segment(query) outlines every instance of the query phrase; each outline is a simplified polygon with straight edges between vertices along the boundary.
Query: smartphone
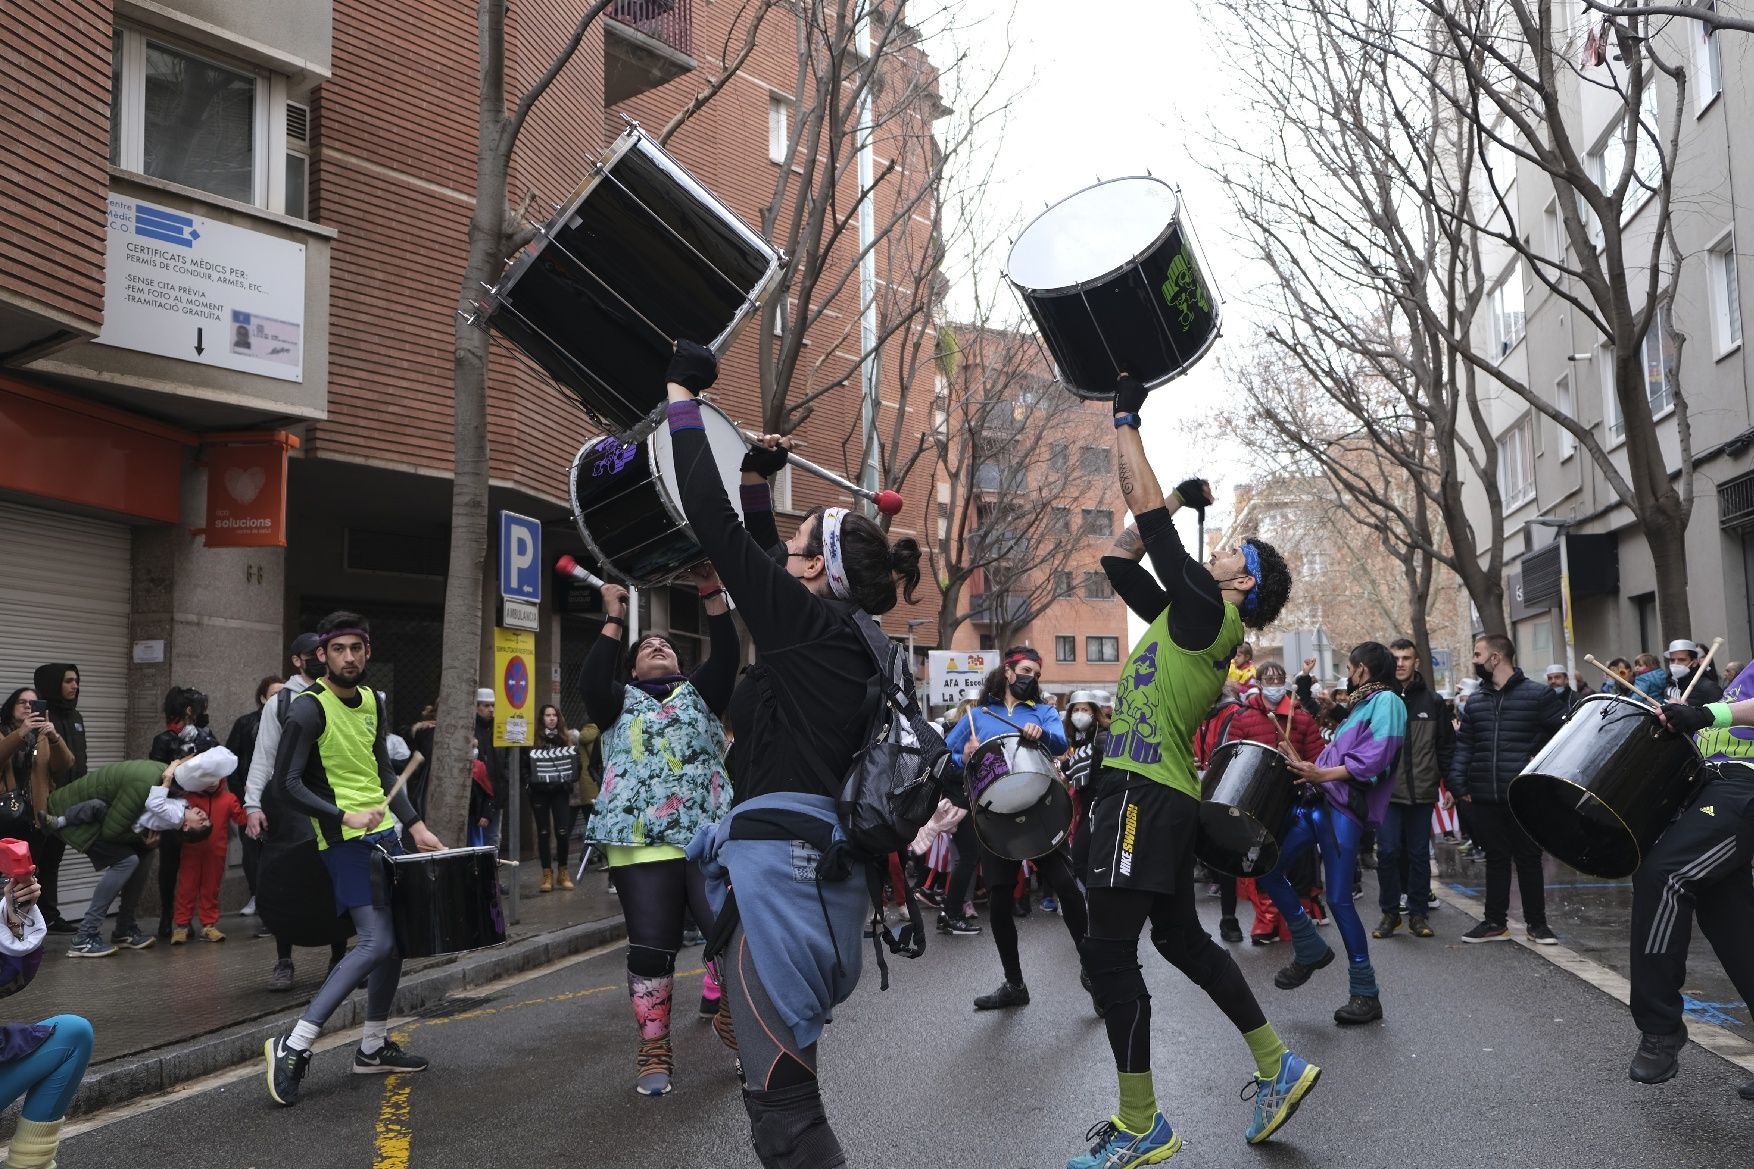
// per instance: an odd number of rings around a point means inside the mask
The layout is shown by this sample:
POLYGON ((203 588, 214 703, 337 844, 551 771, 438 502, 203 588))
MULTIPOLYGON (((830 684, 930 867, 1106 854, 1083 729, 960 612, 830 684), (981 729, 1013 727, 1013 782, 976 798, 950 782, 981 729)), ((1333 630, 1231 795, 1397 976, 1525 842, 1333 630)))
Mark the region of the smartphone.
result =
POLYGON ((46 700, 40 699, 31 700, 30 706, 31 712, 39 715, 46 714, 47 710, 47 704, 46 700))

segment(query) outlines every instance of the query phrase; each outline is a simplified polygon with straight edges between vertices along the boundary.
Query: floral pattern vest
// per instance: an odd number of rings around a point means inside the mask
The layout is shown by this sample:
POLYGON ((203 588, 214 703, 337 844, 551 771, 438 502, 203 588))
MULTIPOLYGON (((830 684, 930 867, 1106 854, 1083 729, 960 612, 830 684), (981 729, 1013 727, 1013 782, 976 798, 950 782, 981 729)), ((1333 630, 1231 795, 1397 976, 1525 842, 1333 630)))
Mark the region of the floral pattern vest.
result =
POLYGON ((692 684, 684 682, 662 702, 632 684, 624 690, 623 711, 603 740, 604 779, 586 835, 596 844, 686 846, 703 824, 716 822, 728 812, 731 794, 724 763, 726 742, 722 727, 692 684))

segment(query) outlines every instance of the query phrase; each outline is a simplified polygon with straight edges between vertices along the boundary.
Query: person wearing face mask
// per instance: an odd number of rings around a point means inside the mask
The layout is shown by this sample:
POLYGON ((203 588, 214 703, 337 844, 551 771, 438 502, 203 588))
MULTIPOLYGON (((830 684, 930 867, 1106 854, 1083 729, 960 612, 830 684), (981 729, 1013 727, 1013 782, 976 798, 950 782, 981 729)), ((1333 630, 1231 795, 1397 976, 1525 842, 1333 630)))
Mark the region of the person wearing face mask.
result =
MULTIPOLYGON (((208 698, 202 691, 187 687, 172 687, 167 693, 163 705, 167 725, 153 740, 148 753, 148 759, 162 763, 201 753, 220 743, 209 725, 208 698)), ((172 834, 163 840, 158 850, 158 881, 161 909, 157 935, 160 939, 171 939, 181 860, 181 840, 172 834)))
POLYGON ((1101 716, 1101 691, 1079 690, 1069 696, 1063 727, 1068 747, 1058 762, 1072 790, 1074 817, 1071 841, 1074 872, 1082 882, 1088 865, 1089 835, 1084 823, 1090 779, 1101 769, 1102 754, 1106 748, 1107 728, 1101 716))
POLYGON ((710 565, 701 565, 693 574, 708 621, 710 650, 692 674, 683 674, 675 648, 663 635, 646 635, 634 648, 630 667, 620 663, 629 602, 628 590, 611 582, 603 585, 604 631, 588 652, 583 673, 585 705, 591 722, 604 730, 600 741, 605 774, 585 836, 605 854, 628 929, 627 974, 629 994, 639 1035, 635 1090, 643 1096, 663 1096, 672 1090, 673 1055, 670 1035, 676 956, 683 944, 684 913, 691 913, 701 931, 711 933, 713 917, 701 868, 684 857, 684 850, 699 829, 720 819, 729 808, 732 794, 725 767, 726 742, 720 719, 730 700, 741 655, 740 641, 726 591, 710 565))
MULTIPOLYGON (((1295 807, 1279 839, 1279 865, 1259 881, 1290 926, 1295 952, 1293 960, 1275 976, 1275 986, 1288 990, 1302 985, 1317 971, 1332 963, 1334 952, 1321 939, 1284 872, 1302 853, 1319 844, 1327 889, 1342 891, 1351 883, 1364 833, 1380 824, 1392 793, 1392 765, 1405 740, 1408 710, 1395 688, 1395 659, 1387 646, 1368 641, 1353 648, 1348 660, 1349 703, 1337 733, 1314 760, 1304 756, 1290 765, 1298 783, 1313 785, 1316 797, 1295 807)), ((1382 1019, 1380 993, 1369 954, 1366 932, 1353 901, 1342 893, 1329 901, 1349 957, 1349 999, 1333 1015, 1338 1025, 1358 1025, 1382 1019)))
POLYGON ((1667 654, 1667 668, 1670 679, 1663 699, 1668 702, 1679 702, 1691 684, 1693 688, 1686 701, 1694 706, 1703 706, 1722 700, 1723 689, 1708 673, 1694 682, 1694 675, 1699 669, 1700 654, 1698 645, 1690 640, 1680 639, 1669 643, 1667 654))
POLYGON ((1568 715, 1584 695, 1571 686, 1569 673, 1562 664, 1553 664, 1548 666, 1545 672, 1545 682, 1560 701, 1564 713, 1568 715))
MULTIPOLYGON (((1005 650, 1002 665, 987 674, 980 702, 945 737, 956 770, 964 769, 982 742, 1000 735, 1019 734, 1025 741, 1038 744, 1057 757, 1069 747, 1061 716, 1051 704, 1039 701, 1042 659, 1034 648, 1022 645, 1005 650)), ((1021 971, 1016 922, 1015 889, 1021 865, 979 846, 981 870, 988 892, 990 931, 1000 954, 1005 980, 996 990, 973 1000, 976 1011, 1010 1009, 1028 1005, 1031 999, 1021 971)), ((1033 862, 1059 902, 1064 923, 1076 946, 1083 941, 1086 924, 1082 890, 1073 869, 1069 846, 1065 844, 1033 862)))
POLYGON ((1485 634, 1474 641, 1473 666, 1480 687, 1460 705, 1455 749, 1447 781, 1453 795, 1466 809, 1466 829, 1486 858, 1485 919, 1461 936, 1464 942, 1479 943, 1509 940, 1507 919, 1512 868, 1514 863, 1529 938, 1540 944, 1558 944, 1547 924, 1541 849, 1514 818, 1507 803, 1509 786, 1563 722, 1564 709, 1560 696, 1547 686, 1528 678, 1515 664, 1515 645, 1502 634, 1485 634))
POLYGON ((1435 935, 1428 922, 1431 880, 1429 842, 1433 817, 1443 777, 1450 773, 1454 747, 1454 727, 1441 698, 1430 688, 1419 669, 1418 649, 1410 639, 1400 638, 1389 644, 1396 663, 1395 680, 1407 709, 1407 737, 1394 763, 1392 793, 1377 835, 1380 922, 1371 935, 1379 939, 1393 936, 1406 913, 1409 934, 1425 939, 1435 935))

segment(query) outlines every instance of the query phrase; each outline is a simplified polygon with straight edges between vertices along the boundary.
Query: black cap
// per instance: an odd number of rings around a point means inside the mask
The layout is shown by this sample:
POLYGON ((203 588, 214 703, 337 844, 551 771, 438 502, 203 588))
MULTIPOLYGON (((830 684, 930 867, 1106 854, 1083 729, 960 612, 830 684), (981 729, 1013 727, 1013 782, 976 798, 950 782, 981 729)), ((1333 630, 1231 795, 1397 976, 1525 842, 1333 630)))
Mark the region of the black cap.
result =
POLYGON ((314 653, 320 643, 318 636, 313 633, 302 633, 295 638, 291 644, 289 655, 304 657, 314 653))

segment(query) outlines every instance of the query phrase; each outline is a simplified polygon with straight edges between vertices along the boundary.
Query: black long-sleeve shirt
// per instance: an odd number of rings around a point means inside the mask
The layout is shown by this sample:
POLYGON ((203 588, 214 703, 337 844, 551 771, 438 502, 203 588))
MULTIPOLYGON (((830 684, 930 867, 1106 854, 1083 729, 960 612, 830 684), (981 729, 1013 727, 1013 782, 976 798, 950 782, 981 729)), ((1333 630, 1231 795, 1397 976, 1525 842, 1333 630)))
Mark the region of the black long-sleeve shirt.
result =
POLYGON ((735 738, 727 762, 737 802, 774 791, 834 795, 856 751, 863 746, 867 728, 859 715, 869 682, 877 668, 851 618, 852 604, 816 595, 768 552, 780 542, 766 485, 742 488, 743 522, 730 504, 703 429, 689 423, 690 410, 672 406, 671 433, 684 510, 694 535, 733 596, 756 649, 756 661, 737 683, 728 710, 735 738))
MULTIPOLYGON (((324 839, 331 845, 341 842, 343 809, 337 805, 317 743, 327 724, 321 701, 292 701, 285 718, 271 781, 277 796, 293 809, 314 818, 324 839)), ((385 726, 380 702, 374 745, 379 782, 386 795, 396 784, 396 774, 388 756, 385 726)), ((405 828, 420 819, 404 792, 399 792, 388 806, 405 828)), ((352 703, 337 695, 337 699, 352 708, 364 699, 357 692, 352 703)))
POLYGON ((1156 579, 1139 562, 1119 556, 1103 556, 1101 564, 1113 586, 1132 612, 1149 624, 1169 607, 1169 630, 1172 640, 1183 649, 1200 650, 1214 643, 1225 618, 1223 592, 1207 568, 1185 550, 1167 509, 1160 507, 1136 516, 1139 533, 1156 573, 1156 579))
MULTIPOLYGON (((595 725, 605 730, 614 724, 622 713, 627 683, 621 665, 623 645, 620 639, 600 635, 588 651, 583 670, 582 688, 588 716, 595 725)), ((735 685, 741 650, 735 619, 728 613, 708 616, 709 643, 708 656, 688 678, 713 714, 722 715, 727 707, 735 685)))

